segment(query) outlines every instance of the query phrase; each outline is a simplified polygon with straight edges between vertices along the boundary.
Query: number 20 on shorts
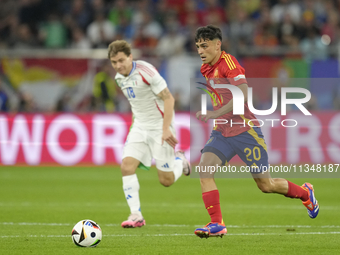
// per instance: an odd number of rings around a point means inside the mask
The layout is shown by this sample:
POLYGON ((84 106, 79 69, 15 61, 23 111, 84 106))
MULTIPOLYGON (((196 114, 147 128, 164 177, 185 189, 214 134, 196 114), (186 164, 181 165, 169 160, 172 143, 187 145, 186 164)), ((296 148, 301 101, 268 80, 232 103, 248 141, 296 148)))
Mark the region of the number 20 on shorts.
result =
POLYGON ((246 157, 248 161, 252 161, 252 159, 248 158, 252 155, 250 154, 253 154, 253 159, 257 161, 261 159, 261 152, 259 147, 255 146, 252 151, 249 147, 248 149, 248 147, 244 149, 244 153, 246 153, 246 157))

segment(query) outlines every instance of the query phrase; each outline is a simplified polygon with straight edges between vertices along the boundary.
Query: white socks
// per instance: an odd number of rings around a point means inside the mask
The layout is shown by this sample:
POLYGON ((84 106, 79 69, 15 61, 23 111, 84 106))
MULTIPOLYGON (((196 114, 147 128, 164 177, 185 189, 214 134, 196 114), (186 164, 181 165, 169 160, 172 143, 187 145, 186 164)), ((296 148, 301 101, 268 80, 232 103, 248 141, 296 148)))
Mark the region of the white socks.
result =
POLYGON ((138 179, 136 174, 132 174, 134 175, 124 176, 122 177, 123 183, 123 188, 125 196, 125 197, 130 208, 131 214, 137 214, 141 215, 140 205, 139 192, 140 185, 139 184, 138 179))
POLYGON ((174 170, 173 168, 174 178, 174 182, 176 182, 181 176, 183 172, 183 160, 181 158, 177 157, 176 158, 174 164, 174 170))
MULTIPOLYGON (((141 215, 139 192, 140 187, 136 173, 132 175, 122 177, 124 194, 128 204, 130 208, 131 214, 137 214, 141 215)), ((174 174, 174 182, 176 182, 182 174, 183 172, 183 160, 178 157, 175 159, 173 172, 174 174)))

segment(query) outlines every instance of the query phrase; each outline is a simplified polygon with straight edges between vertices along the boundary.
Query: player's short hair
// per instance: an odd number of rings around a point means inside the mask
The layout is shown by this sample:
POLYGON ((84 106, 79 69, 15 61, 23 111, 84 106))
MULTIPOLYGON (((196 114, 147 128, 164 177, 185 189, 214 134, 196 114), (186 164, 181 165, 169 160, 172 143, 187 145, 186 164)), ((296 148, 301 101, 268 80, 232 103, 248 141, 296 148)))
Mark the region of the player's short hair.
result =
POLYGON ((130 56, 131 54, 131 47, 128 42, 127 42, 124 40, 116 40, 109 45, 108 50, 108 58, 114 57, 116 55, 120 52, 123 52, 126 56, 130 56))
POLYGON ((200 27, 196 30, 195 37, 195 42, 197 42, 200 40, 207 41, 205 40, 210 40, 219 39, 221 42, 222 40, 222 34, 221 29, 217 27, 212 25, 207 25, 209 26, 200 27))

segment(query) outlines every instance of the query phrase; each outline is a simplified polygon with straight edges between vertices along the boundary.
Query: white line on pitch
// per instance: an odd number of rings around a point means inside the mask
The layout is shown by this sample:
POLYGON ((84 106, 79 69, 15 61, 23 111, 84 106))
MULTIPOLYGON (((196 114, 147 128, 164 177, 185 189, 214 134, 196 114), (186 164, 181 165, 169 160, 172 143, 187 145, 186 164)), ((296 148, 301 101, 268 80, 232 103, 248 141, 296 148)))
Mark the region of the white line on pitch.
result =
POLYGON ((67 223, 45 223, 29 222, 16 222, 18 223, 10 222, 0 222, 1 225, 23 225, 32 226, 36 225, 43 226, 69 226, 73 224, 67 223))
MULTIPOLYGON (((298 233, 299 232, 295 233, 230 233, 226 235, 229 236, 275 236, 294 235, 323 235, 336 234, 340 234, 340 232, 304 232, 298 233)), ((153 234, 133 235, 123 234, 121 235, 102 235, 105 237, 154 237, 175 236, 194 236, 194 234, 153 234)), ((70 235, 26 235, 28 236, 13 235, 11 236, 9 235, 5 236, 0 236, 0 238, 20 238, 24 237, 29 238, 69 238, 72 236, 70 235)))
MULTIPOLYGON (((304 209, 303 205, 271 205, 239 204, 228 204, 227 209, 233 211, 237 211, 245 209, 251 209, 255 210, 259 209, 264 210, 279 210, 283 209, 287 210, 304 209)), ((179 203, 174 204, 170 203, 143 203, 143 206, 148 207, 172 207, 170 208, 178 207, 201 208, 204 206, 203 203, 185 203, 187 204, 179 203)), ((71 203, 67 203, 71 206, 92 206, 96 205, 97 207, 102 206, 115 206, 117 207, 126 206, 126 202, 119 202, 111 204, 110 202, 104 203, 77 203, 71 203)), ((35 202, 20 202, 22 203, 6 202, 7 203, 0 202, 0 207, 34 207, 41 204, 35 202)), ((333 206, 323 205, 321 210, 334 211, 338 211, 340 208, 338 205, 333 206)), ((46 207, 59 207, 66 204, 56 203, 50 202, 43 205, 46 207)))
MULTIPOLYGON (((317 225, 311 226, 313 225, 226 225, 227 228, 320 228, 329 229, 340 228, 340 226, 338 225, 323 225, 319 226, 317 225)), ((73 226, 73 224, 69 223, 47 223, 27 222, 0 222, 0 225, 12 225, 33 226, 73 226)), ((200 227, 203 225, 199 225, 169 224, 149 224, 146 226, 153 227, 200 227)), ((116 227, 121 225, 119 224, 99 224, 102 226, 111 227, 116 227)))
MULTIPOLYGON (((296 233, 228 233, 227 236, 257 236, 276 235, 313 235, 332 234, 340 234, 340 232, 298 232, 296 233)), ((195 234, 146 234, 142 236, 146 236, 150 237, 161 236, 188 236, 192 235, 193 236, 195 234)), ((123 234, 121 235, 105 235, 103 236, 116 237, 139 237, 142 235, 131 235, 123 234)))

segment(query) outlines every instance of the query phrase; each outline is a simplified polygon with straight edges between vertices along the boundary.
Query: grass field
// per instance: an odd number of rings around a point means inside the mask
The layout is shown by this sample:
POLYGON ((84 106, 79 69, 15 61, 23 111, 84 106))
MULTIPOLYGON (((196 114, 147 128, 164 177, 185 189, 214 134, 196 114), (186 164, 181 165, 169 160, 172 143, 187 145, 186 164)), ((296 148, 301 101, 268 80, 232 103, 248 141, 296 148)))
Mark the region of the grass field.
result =
POLYGON ((121 186, 121 176, 119 167, 17 167, 0 166, 0 254, 214 254, 340 254, 340 179, 290 179, 299 184, 309 180, 314 186, 320 206, 320 214, 315 220, 310 219, 300 201, 273 194, 261 194, 252 179, 217 179, 220 192, 222 212, 229 233, 223 238, 200 239, 193 234, 194 229, 208 223, 209 218, 202 201, 199 180, 183 176, 173 186, 166 188, 159 184, 155 168, 148 172, 141 169, 138 173, 141 188, 140 193, 143 213, 147 225, 137 229, 122 229, 119 224, 128 217, 129 211, 121 186), (80 248, 75 246, 71 239, 71 231, 74 224, 83 219, 92 219, 101 226, 103 233, 102 242, 95 248, 80 248))

